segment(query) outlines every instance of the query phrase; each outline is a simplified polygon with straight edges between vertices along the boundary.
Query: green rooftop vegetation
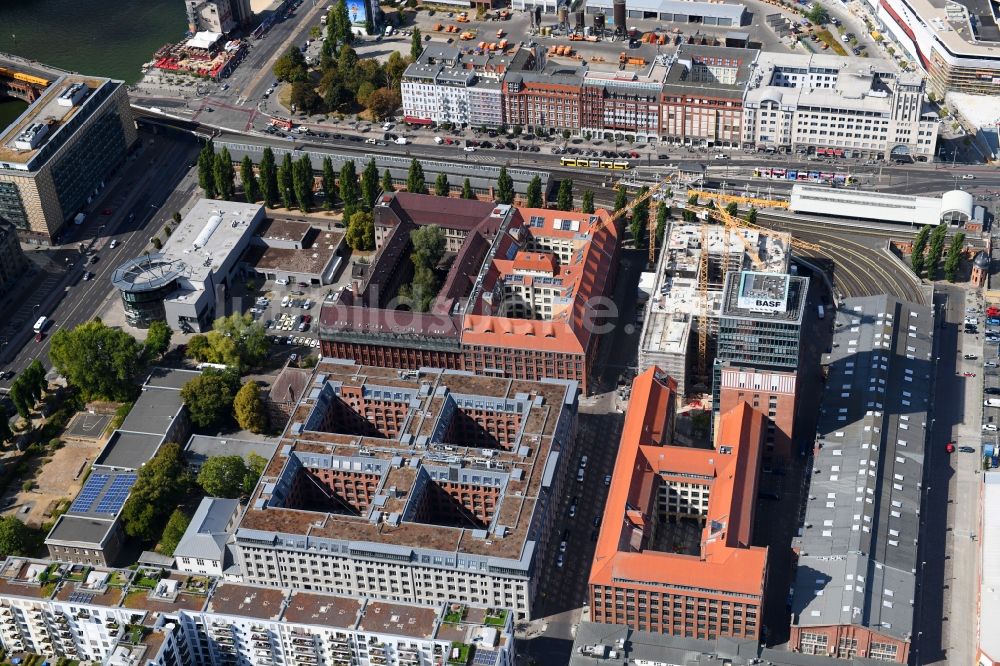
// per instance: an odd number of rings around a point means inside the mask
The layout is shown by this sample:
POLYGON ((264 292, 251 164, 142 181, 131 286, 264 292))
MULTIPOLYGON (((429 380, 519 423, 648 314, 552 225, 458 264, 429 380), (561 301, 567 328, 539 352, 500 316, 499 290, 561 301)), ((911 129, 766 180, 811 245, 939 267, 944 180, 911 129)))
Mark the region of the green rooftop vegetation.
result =
POLYGON ((506 609, 489 609, 484 620, 484 624, 488 626, 499 627, 503 627, 506 623, 509 611, 506 609))

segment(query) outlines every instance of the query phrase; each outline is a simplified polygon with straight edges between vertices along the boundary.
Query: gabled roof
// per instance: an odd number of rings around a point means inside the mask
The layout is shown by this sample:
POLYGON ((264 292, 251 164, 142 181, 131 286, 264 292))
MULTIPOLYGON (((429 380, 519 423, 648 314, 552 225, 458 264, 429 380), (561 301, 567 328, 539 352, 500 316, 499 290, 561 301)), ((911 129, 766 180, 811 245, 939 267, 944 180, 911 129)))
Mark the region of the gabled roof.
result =
POLYGON ((226 530, 234 513, 239 510, 239 500, 207 497, 202 500, 182 538, 175 549, 174 556, 220 561, 224 559, 229 534, 226 530))

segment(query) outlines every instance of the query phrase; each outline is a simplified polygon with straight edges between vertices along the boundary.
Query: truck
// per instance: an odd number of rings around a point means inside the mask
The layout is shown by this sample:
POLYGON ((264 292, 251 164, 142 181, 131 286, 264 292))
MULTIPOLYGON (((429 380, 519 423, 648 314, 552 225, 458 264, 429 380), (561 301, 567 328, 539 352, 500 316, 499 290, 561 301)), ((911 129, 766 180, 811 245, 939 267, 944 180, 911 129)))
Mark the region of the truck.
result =
POLYGON ((1000 398, 991 398, 984 400, 984 406, 989 407, 1000 407, 1000 398))

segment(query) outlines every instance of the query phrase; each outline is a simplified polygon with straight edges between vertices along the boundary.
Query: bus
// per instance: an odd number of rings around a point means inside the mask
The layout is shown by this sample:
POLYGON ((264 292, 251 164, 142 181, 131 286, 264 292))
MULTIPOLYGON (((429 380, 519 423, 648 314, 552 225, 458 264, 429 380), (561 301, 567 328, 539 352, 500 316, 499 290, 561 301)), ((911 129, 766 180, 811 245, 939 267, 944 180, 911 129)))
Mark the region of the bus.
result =
POLYGON ((42 316, 34 323, 33 329, 35 333, 39 333, 43 331, 46 327, 48 320, 46 316, 42 316))

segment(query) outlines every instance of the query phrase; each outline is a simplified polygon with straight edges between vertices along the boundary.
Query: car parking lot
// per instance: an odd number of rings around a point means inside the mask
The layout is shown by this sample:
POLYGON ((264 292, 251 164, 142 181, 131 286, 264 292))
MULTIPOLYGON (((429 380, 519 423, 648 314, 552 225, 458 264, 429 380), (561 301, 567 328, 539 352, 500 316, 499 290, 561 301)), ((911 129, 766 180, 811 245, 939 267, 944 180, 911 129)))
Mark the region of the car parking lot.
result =
MULTIPOLYGON (((1000 467, 1000 408, 1000 308, 991 305, 984 311, 974 306, 967 310, 964 326, 966 344, 970 337, 977 338, 981 330, 982 336, 982 354, 975 360, 965 358, 972 354, 966 353, 962 357, 966 364, 975 365, 982 374, 983 395, 982 442, 983 448, 973 450, 982 453, 992 467, 1000 467)), ((965 452, 968 444, 964 442, 958 451, 965 452)))

